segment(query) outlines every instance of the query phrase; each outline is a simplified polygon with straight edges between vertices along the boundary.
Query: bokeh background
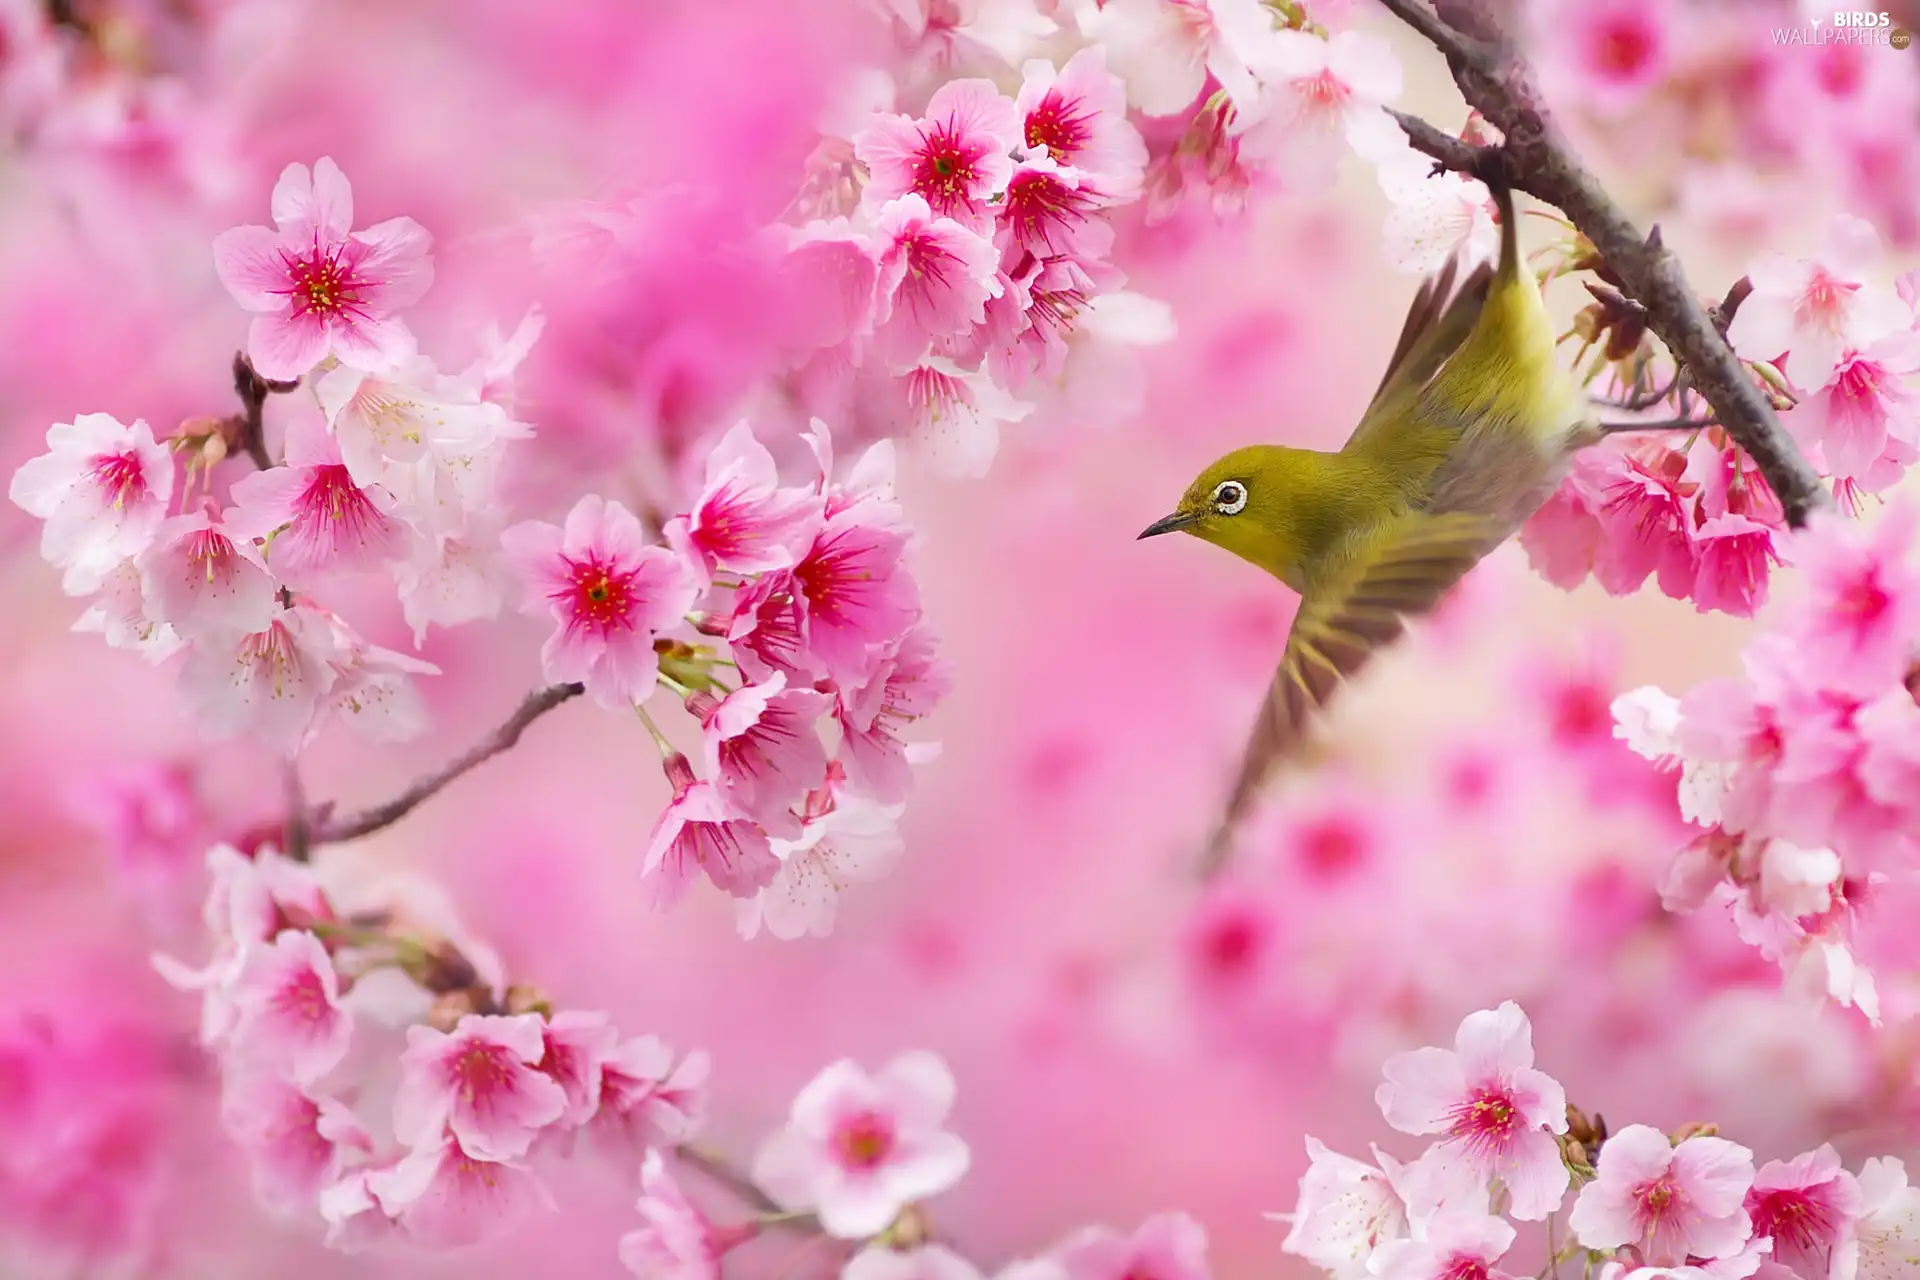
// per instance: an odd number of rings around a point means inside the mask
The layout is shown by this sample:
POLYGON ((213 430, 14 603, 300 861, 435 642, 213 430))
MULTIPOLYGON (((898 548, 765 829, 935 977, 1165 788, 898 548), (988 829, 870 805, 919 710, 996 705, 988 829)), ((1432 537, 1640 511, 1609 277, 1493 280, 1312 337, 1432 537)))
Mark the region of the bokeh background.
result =
MULTIPOLYGON (((1249 566, 1188 540, 1133 541, 1217 452, 1254 440, 1336 445, 1369 396, 1416 283, 1381 259, 1383 197, 1355 166, 1332 191, 1265 195, 1235 223, 1195 208, 1153 227, 1134 217, 1115 256, 1137 290, 1172 306, 1175 339, 1095 376, 1079 407, 1015 433, 986 480, 948 481, 910 462, 902 481, 928 611, 957 667, 954 694, 918 731, 944 748, 918 779, 900 870, 846 896, 831 939, 743 942, 716 894, 661 917, 643 906, 635 877, 665 786, 638 725, 575 703, 542 720, 516 749, 378 838, 324 856, 431 875, 519 979, 716 1060, 712 1145, 744 1160, 822 1065, 931 1047, 952 1063, 974 1172, 932 1207, 938 1228, 987 1266, 1040 1250, 1074 1228, 1180 1208, 1206 1224, 1219 1277, 1305 1274, 1262 1213, 1291 1208, 1308 1132, 1345 1152, 1393 1142, 1371 1100, 1381 1058, 1448 1037, 1462 1014, 1513 997, 1533 1014, 1541 1065, 1614 1123, 1713 1120, 1768 1159, 1832 1138, 1848 1156, 1912 1155, 1909 1035, 1792 999, 1722 916, 1668 917, 1654 887, 1679 836, 1671 787, 1612 741, 1606 703, 1620 690, 1734 672, 1749 625, 1649 594, 1625 600, 1546 586, 1511 545, 1476 573, 1453 606, 1343 701, 1314 770, 1285 781, 1257 820, 1244 873, 1201 894, 1184 872, 1211 820, 1294 604, 1249 566)), ((208 242, 229 224, 258 221, 280 166, 332 154, 354 180, 363 222, 406 212, 435 231, 440 278, 417 327, 457 368, 485 319, 509 325, 537 298, 556 320, 528 365, 521 413, 543 431, 516 483, 530 509, 589 482, 657 494, 735 412, 763 321, 749 292, 700 253, 704 241, 779 213, 828 97, 876 47, 867 10, 840 1, 334 0, 246 4, 243 18, 152 0, 125 9, 186 86, 179 96, 80 110, 0 166, 0 465, 38 453, 46 425, 92 410, 164 424, 229 409, 228 363, 246 324, 214 280, 208 242), (560 201, 665 198, 672 248, 638 264, 618 315, 572 305, 583 282, 504 267, 496 229, 560 201), (605 346, 626 362, 618 395, 594 375, 605 346)), ((28 1278, 137 1271, 193 1276, 619 1276, 614 1241, 633 1224, 629 1182, 586 1166, 555 1187, 565 1211, 471 1254, 342 1256, 256 1210, 214 1117, 213 1080, 191 1042, 195 1009, 148 968, 155 947, 195 955, 196 861, 208 837, 273 817, 279 785, 246 748, 202 746, 163 677, 69 628, 77 608, 34 552, 35 526, 10 505, 0 516, 0 1118, 26 1096, 6 1053, 52 1033, 73 1053, 62 1167, 4 1170, 0 1273, 28 1278), (159 807, 155 769, 192 777, 198 807, 159 807)), ((1763 245, 1807 253, 1829 215, 1860 200, 1842 176, 1788 159, 1741 204, 1654 114, 1578 120, 1578 136, 1637 214, 1659 215, 1702 292, 1717 294, 1763 245)), ((312 795, 370 802, 476 737, 538 680, 539 626, 514 618, 430 637, 432 732, 402 748, 323 741, 306 766, 312 795)), ((1451 128, 1465 115, 1437 59, 1373 12, 1347 6, 1403 54, 1412 106, 1451 128)), ((1759 30, 1767 5, 1725 5, 1690 55, 1730 48, 1743 13, 1759 30)), ((377 641, 405 646, 398 610, 372 590, 354 606, 377 641)), ((740 1274, 777 1274, 779 1244, 743 1253, 740 1274)), ((1783 573, 1771 609, 1792 609, 1796 584, 1783 573)), ((1913 999, 1886 979, 1894 1025, 1913 999)))

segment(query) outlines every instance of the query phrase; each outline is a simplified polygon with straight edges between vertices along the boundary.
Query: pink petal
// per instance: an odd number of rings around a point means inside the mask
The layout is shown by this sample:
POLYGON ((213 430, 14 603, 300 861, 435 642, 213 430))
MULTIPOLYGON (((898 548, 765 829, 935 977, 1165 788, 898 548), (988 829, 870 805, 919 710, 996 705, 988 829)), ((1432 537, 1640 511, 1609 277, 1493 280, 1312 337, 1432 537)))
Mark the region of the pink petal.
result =
POLYGON ((271 312, 286 310, 290 300, 281 292, 289 287, 290 276, 281 253, 281 236, 266 227, 242 226, 227 230, 216 237, 213 248, 216 273, 223 284, 242 307, 252 311, 271 312))
POLYGON ((274 314, 257 316, 249 327, 248 354, 257 372, 264 378, 279 381, 291 381, 301 378, 323 359, 328 351, 328 332, 323 322, 311 312, 304 315, 274 314))
POLYGON ((332 348, 343 364, 374 373, 391 372, 415 356, 417 347, 414 337, 403 321, 392 315, 338 323, 331 332, 332 348))
POLYGON ((358 270, 373 286, 370 297, 382 310, 397 310, 416 304, 430 288, 435 276, 431 255, 432 238, 425 228, 411 218, 398 217, 384 221, 355 234, 353 238, 370 247, 370 253, 359 261, 358 270))
POLYGON ((1418 1134, 1442 1133, 1452 1125, 1451 1111, 1467 1096, 1467 1082, 1457 1055, 1439 1047, 1426 1047, 1390 1057, 1384 1066, 1385 1082, 1376 1090, 1376 1101, 1389 1125, 1402 1132, 1418 1134))

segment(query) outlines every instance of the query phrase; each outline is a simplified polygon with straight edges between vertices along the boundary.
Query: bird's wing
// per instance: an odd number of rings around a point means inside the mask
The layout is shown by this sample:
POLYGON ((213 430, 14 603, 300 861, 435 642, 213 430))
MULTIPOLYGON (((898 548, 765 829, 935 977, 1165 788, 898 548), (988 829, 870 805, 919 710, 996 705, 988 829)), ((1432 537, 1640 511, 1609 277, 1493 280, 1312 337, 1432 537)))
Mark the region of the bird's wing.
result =
POLYGON ((1369 438, 1386 424, 1400 419, 1391 409, 1415 398, 1471 333, 1482 311, 1495 271, 1492 264, 1483 262, 1472 270, 1462 273, 1463 257, 1456 255, 1424 282, 1409 309, 1401 333, 1373 398, 1351 436, 1347 448, 1364 447, 1369 438))
POLYGON ((1407 618, 1428 614, 1457 582, 1511 531, 1504 521, 1469 512, 1417 512, 1406 513, 1368 538, 1340 573, 1303 596, 1276 676, 1259 712, 1223 815, 1208 847, 1203 872, 1209 872, 1223 861, 1233 832, 1274 768, 1304 741, 1308 720, 1342 683, 1356 675, 1378 650, 1400 637, 1407 618))

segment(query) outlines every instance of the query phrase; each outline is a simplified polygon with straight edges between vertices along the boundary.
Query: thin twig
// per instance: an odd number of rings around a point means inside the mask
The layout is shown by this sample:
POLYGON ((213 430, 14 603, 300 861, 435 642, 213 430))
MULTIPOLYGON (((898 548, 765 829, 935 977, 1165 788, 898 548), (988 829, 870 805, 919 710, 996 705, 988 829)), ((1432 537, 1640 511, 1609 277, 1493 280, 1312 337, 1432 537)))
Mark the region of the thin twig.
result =
POLYGON ((289 393, 298 387, 298 381, 285 382, 266 379, 260 376, 245 353, 235 354, 233 365, 234 388, 242 403, 243 413, 228 421, 234 437, 229 444, 245 452, 260 470, 271 469, 275 464, 265 448, 264 430, 264 405, 269 395, 289 393))
POLYGON ((314 843, 338 843, 360 838, 393 824, 466 773, 514 746, 526 728, 540 716, 584 692, 584 686, 576 682, 549 686, 531 693, 505 722, 474 747, 440 769, 416 781, 406 791, 384 804, 336 819, 328 817, 317 823, 313 835, 314 843))
POLYGON ((697 1168, 711 1180, 725 1188, 744 1204, 761 1214, 769 1215, 782 1214, 783 1207, 764 1192, 744 1173, 734 1168, 731 1163, 718 1153, 695 1145, 685 1144, 675 1148, 675 1154, 684 1162, 697 1168))
MULTIPOLYGON (((1782 427, 1765 394, 1729 346, 1719 325, 1691 288, 1676 256, 1663 245, 1657 228, 1644 236, 1573 154, 1547 113, 1531 69, 1478 0, 1438 0, 1430 10, 1415 0, 1381 0, 1384 5, 1444 53, 1463 96, 1505 139, 1498 147, 1473 146, 1409 115, 1393 113, 1414 146, 1446 167, 1481 177, 1496 170, 1508 184, 1560 209, 1593 247, 1629 296, 1645 307, 1648 325, 1689 374, 1689 387, 1711 406, 1714 417, 1747 452, 1780 499, 1788 522, 1798 528, 1813 511, 1832 504, 1825 487, 1782 427)), ((1744 295, 1737 287, 1715 311, 1722 325, 1744 295)))
POLYGON ((297 762, 289 759, 285 766, 286 816, 284 834, 285 856, 298 863, 308 859, 311 842, 313 814, 306 802, 301 778, 297 762))

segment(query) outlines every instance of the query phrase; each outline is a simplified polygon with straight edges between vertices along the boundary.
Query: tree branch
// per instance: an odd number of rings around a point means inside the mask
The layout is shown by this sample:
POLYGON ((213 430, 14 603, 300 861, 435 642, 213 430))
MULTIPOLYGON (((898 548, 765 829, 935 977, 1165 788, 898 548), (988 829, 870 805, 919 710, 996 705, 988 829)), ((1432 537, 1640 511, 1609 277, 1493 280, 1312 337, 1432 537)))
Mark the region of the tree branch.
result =
POLYGON ((268 380, 260 376, 245 353, 235 354, 233 365, 234 388, 243 406, 242 414, 230 419, 224 424, 230 433, 229 448, 244 451, 260 470, 269 469, 275 465, 265 446, 264 431, 264 405, 270 394, 284 394, 297 388, 300 383, 268 380))
MULTIPOLYGON (((1728 345, 1720 328, 1687 281, 1678 259, 1662 244, 1657 227, 1644 237, 1573 154, 1546 111, 1532 71, 1478 0, 1437 0, 1430 11, 1417 0, 1381 0, 1382 4, 1444 53, 1462 95, 1506 140, 1497 147, 1475 147, 1414 117, 1393 113, 1414 146, 1448 168, 1483 177, 1496 164, 1509 185, 1559 208, 1597 251, 1628 294, 1645 308, 1648 325, 1688 373, 1690 388, 1710 404, 1714 417, 1749 455, 1781 501, 1787 521, 1796 528, 1832 498, 1784 430, 1763 391, 1728 345)), ((1743 295, 1736 290, 1716 311, 1722 324, 1743 295)))
POLYGON ((423 776, 393 800, 363 811, 337 818, 324 815, 313 825, 313 843, 338 843, 360 838, 394 823, 471 770, 514 746, 526 728, 542 715, 585 691, 581 683, 555 684, 529 694, 511 716, 481 742, 434 773, 423 776))
POLYGON ((780 1214, 784 1208, 760 1189, 746 1174, 738 1170, 719 1153, 691 1144, 683 1144, 674 1148, 675 1155, 684 1162, 697 1168, 711 1180, 724 1188, 748 1207, 760 1214, 780 1214))

